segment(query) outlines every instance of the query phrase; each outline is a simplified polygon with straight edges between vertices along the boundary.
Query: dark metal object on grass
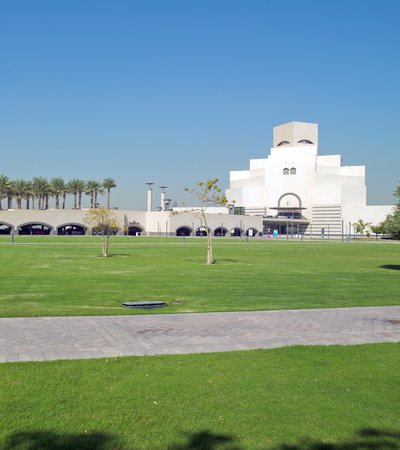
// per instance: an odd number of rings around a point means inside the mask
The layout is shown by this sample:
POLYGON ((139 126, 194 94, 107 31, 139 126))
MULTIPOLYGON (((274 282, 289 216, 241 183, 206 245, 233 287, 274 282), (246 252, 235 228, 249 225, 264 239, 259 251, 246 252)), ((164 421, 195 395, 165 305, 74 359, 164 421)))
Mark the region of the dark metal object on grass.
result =
POLYGON ((167 306, 167 303, 162 301, 140 301, 136 302, 122 302, 122 305, 128 308, 142 308, 147 309, 158 308, 167 306))

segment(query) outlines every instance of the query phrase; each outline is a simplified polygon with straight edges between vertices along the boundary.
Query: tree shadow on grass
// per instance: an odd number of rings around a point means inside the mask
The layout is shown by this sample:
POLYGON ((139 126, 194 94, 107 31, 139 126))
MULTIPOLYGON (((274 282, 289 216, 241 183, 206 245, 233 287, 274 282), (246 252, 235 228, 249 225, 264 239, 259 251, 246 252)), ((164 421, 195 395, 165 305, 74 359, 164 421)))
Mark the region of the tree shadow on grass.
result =
POLYGON ((376 428, 367 428, 357 431, 352 439, 336 442, 325 442, 309 439, 303 439, 299 444, 282 444, 270 450, 396 450, 400 449, 400 433, 395 431, 375 429, 376 428))
POLYGON ((205 430, 201 431, 192 433, 185 433, 187 440, 186 444, 176 444, 169 447, 168 446, 168 450, 238 450, 245 450, 241 447, 234 444, 235 439, 233 436, 224 434, 215 434, 205 430))
POLYGON ((381 267, 379 268, 387 269, 396 270, 400 270, 400 265, 382 265, 378 267, 381 267))
MULTIPOLYGON (((258 443, 259 447, 265 450, 400 450, 400 433, 395 431, 370 428, 366 428, 355 432, 353 437, 347 440, 339 441, 325 442, 308 438, 301 439, 298 443, 283 443, 273 446, 262 446, 262 442, 258 443)), ((168 447, 168 450, 247 450, 248 448, 241 445, 238 438, 227 434, 215 434, 205 430, 200 432, 186 433, 187 443, 175 445, 168 447)))
MULTIPOLYGON (((39 431, 35 432, 18 432, 9 436, 1 450, 104 450, 108 449, 119 450, 134 450, 132 446, 126 447, 121 445, 115 437, 106 433, 93 432, 77 434, 67 433, 61 434, 53 432, 39 431)), ((400 450, 400 432, 373 428, 365 428, 354 433, 354 437, 347 440, 326 442, 309 438, 302 439, 297 443, 282 443, 274 446, 262 447, 262 441, 257 448, 265 450, 400 450)), ((186 433, 185 436, 187 441, 183 444, 177 444, 167 447, 167 450, 247 450, 248 448, 240 445, 238 437, 227 434, 218 434, 203 430, 198 432, 186 433)))
POLYGON ((132 256, 128 254, 116 253, 109 253, 107 257, 104 256, 99 254, 95 256, 99 258, 105 259, 113 257, 127 257, 132 256))
POLYGON ((112 435, 98 432, 92 432, 76 434, 70 433, 58 433, 47 431, 36 431, 32 432, 17 432, 10 435, 6 440, 2 450, 102 450, 108 448, 119 449, 117 440, 112 435))
POLYGON ((214 262, 217 263, 226 263, 224 262, 233 263, 231 262, 235 263, 237 263, 240 261, 236 259, 224 258, 219 258, 214 262))

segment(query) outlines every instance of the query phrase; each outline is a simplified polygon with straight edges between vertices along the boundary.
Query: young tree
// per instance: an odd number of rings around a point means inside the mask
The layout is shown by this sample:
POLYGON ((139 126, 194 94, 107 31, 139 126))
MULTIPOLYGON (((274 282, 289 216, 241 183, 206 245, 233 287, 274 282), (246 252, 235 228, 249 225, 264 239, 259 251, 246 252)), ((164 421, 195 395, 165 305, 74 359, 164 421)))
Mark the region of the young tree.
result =
POLYGON ((394 195, 397 201, 395 206, 393 212, 386 217, 385 222, 385 232, 395 239, 400 240, 400 183, 394 191, 394 195))
POLYGON ((386 221, 386 220, 377 225, 373 226, 370 227, 372 232, 375 234, 376 239, 377 239, 379 234, 383 234, 385 233, 386 221))
POLYGON ((393 213, 388 215, 386 219, 385 226, 385 233, 389 234, 391 237, 397 240, 400 240, 400 209, 396 209, 393 213))
POLYGON ((100 207, 98 208, 89 210, 83 220, 88 226, 90 230, 95 231, 101 234, 102 238, 102 254, 105 258, 109 256, 109 238, 113 231, 119 228, 119 224, 118 220, 112 211, 104 207, 100 207))
POLYGON ((198 182, 194 188, 185 188, 185 191, 195 195, 199 204, 198 212, 200 213, 207 235, 207 264, 212 264, 215 262, 213 258, 212 235, 208 225, 206 211, 209 206, 225 206, 227 203, 227 199, 225 195, 221 194, 221 190, 218 186, 218 178, 210 179, 204 182, 198 182))

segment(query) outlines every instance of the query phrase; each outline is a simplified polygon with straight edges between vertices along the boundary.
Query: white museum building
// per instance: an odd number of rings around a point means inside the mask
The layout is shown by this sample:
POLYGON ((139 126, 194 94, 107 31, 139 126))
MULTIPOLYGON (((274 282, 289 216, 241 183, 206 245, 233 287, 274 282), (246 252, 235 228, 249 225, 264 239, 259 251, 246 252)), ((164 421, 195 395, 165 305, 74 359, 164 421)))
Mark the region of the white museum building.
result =
MULTIPOLYGON (((343 166, 340 155, 318 155, 318 125, 313 123, 291 122, 273 128, 273 146, 267 158, 250 160, 250 170, 230 171, 230 184, 226 192, 229 203, 228 207, 210 207, 207 211, 207 224, 211 235, 222 237, 263 237, 282 236, 286 238, 304 236, 331 238, 355 234, 353 224, 360 219, 378 225, 391 211, 394 205, 380 206, 367 206, 366 201, 365 166, 343 166)), ((120 234, 158 236, 205 236, 206 229, 201 216, 194 208, 182 207, 170 208, 171 200, 165 198, 165 186, 161 186, 159 207, 153 208, 153 183, 148 183, 147 211, 114 210, 120 226, 114 232, 120 234)), ((0 210, 0 234, 41 234, 64 235, 93 234, 84 221, 88 210, 66 209, 28 210, 20 209, 0 210)))
POLYGON ((352 224, 361 219, 376 226, 392 211, 393 205, 369 206, 366 202, 365 166, 342 166, 342 155, 318 155, 318 125, 314 123, 290 122, 273 128, 273 145, 267 158, 250 160, 250 170, 230 171, 230 185, 226 192, 229 201, 235 201, 235 205, 244 207, 246 214, 263 216, 265 233, 273 232, 281 234, 301 234, 328 237, 355 233, 352 224))

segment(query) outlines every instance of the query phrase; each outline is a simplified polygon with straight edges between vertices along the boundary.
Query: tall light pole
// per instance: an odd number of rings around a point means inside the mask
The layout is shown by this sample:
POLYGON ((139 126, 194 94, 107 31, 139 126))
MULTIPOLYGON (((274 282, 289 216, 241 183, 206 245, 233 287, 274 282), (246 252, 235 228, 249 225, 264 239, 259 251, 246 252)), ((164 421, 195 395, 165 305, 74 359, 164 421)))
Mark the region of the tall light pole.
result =
POLYGON ((161 196, 160 201, 161 211, 164 211, 165 209, 165 188, 166 190, 167 186, 160 186, 158 187, 162 190, 161 192, 161 196))
POLYGON ((148 186, 147 197, 147 211, 152 211, 152 185, 154 185, 154 183, 152 182, 147 182, 146 185, 148 186))

